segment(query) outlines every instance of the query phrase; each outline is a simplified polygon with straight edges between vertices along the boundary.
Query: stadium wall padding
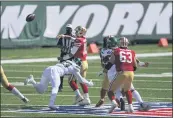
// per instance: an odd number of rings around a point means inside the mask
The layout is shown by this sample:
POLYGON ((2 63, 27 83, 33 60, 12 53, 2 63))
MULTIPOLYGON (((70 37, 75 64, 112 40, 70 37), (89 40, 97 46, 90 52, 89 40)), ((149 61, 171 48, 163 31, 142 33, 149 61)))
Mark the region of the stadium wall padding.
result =
POLYGON ((54 38, 59 34, 64 33, 66 24, 72 24, 74 29, 77 25, 81 25, 87 28, 87 32, 86 36, 88 41, 88 43, 95 42, 98 44, 102 44, 102 37, 109 35, 121 36, 125 36, 132 41, 140 41, 152 40, 156 41, 163 37, 173 40, 172 37, 173 16, 172 7, 172 2, 166 1, 162 2, 158 1, 147 1, 129 2, 103 1, 93 2, 89 1, 79 2, 80 1, 72 2, 63 1, 61 2, 57 1, 41 2, 11 2, 7 2, 3 1, 1 4, 1 48, 10 48, 42 46, 56 46, 57 40, 54 38), (31 13, 34 13, 36 16, 35 20, 31 22, 25 22, 26 16, 31 13))

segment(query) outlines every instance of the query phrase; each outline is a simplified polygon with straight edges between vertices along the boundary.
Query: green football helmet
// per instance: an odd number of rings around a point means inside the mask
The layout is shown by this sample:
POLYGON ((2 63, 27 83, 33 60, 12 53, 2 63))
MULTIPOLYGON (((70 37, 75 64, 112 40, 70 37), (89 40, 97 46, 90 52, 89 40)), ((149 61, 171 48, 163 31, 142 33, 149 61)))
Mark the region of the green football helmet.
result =
POLYGON ((118 38, 117 38, 114 36, 110 36, 106 38, 105 38, 103 43, 103 47, 106 48, 111 48, 116 47, 118 43, 116 42, 118 42, 118 38))
POLYGON ((79 66, 81 66, 82 62, 80 58, 74 58, 73 61, 79 66))

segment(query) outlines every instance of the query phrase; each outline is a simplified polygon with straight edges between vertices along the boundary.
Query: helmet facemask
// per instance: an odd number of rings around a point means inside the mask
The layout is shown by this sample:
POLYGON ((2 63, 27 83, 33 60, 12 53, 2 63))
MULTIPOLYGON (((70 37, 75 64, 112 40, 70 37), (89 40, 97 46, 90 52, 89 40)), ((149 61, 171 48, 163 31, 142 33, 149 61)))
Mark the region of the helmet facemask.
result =
POLYGON ((111 48, 109 49, 116 47, 117 47, 117 38, 112 36, 113 37, 110 37, 107 41, 107 48, 111 48))
POLYGON ((119 42, 118 40, 119 44, 119 47, 128 48, 129 42, 129 41, 126 37, 123 37, 119 38, 119 42))
POLYGON ((81 37, 85 35, 86 33, 86 28, 81 26, 77 26, 75 29, 75 33, 77 37, 81 37))

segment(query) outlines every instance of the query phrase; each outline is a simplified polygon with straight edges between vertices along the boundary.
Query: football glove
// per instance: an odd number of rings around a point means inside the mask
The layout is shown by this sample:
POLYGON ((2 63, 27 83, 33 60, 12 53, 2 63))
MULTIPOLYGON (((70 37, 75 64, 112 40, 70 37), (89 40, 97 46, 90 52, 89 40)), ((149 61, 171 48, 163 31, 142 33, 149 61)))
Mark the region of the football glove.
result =
POLYGON ((140 62, 137 64, 141 67, 148 67, 149 65, 149 63, 147 62, 140 62))
POLYGON ((88 87, 94 86, 94 84, 91 79, 87 84, 87 86, 90 86, 88 87))

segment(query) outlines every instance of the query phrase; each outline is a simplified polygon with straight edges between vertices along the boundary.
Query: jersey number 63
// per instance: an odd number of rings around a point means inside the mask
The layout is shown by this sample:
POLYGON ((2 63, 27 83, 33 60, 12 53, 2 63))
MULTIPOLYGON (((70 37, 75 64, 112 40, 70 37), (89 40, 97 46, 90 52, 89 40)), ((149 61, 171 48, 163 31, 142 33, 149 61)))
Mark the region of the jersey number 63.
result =
POLYGON ((120 62, 123 62, 132 63, 132 54, 133 53, 129 52, 120 51, 120 62))

